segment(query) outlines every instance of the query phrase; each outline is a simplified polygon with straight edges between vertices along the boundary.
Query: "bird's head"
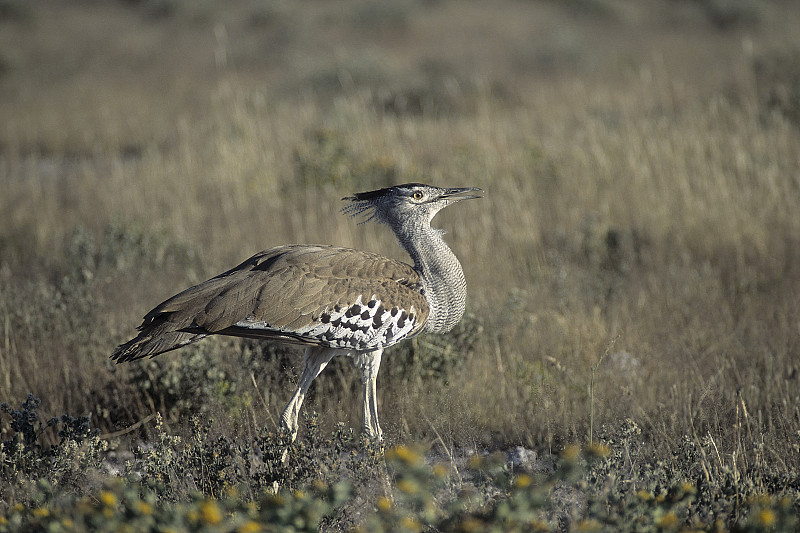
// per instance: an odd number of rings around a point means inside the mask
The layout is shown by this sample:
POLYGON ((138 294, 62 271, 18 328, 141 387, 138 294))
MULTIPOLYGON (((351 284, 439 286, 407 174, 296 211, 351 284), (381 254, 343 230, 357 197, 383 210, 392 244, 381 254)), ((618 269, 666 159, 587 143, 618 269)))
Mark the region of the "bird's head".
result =
POLYGON ((417 183, 409 183, 356 194, 342 199, 349 202, 341 211, 351 216, 366 214, 361 223, 373 220, 393 226, 414 219, 430 222, 437 212, 449 205, 462 200, 477 198, 481 197, 482 189, 474 187, 456 188, 445 188, 417 183))

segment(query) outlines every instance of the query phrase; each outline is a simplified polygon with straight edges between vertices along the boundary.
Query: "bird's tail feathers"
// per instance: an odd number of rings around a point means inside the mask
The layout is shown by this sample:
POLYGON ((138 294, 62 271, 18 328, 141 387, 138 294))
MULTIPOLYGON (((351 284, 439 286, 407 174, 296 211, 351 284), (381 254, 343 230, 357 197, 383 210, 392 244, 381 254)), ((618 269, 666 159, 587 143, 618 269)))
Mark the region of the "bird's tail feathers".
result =
POLYGON ((152 332, 143 332, 133 339, 123 344, 119 345, 111 355, 111 359, 119 363, 135 360, 149 356, 152 357, 173 350, 177 349, 200 340, 208 335, 176 331, 170 331, 155 336, 152 332))

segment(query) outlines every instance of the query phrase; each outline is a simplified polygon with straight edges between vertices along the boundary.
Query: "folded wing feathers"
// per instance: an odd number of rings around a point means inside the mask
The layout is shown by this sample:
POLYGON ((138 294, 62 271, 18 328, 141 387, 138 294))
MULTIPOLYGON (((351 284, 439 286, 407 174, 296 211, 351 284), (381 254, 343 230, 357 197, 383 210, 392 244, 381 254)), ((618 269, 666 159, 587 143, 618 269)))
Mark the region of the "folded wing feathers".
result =
POLYGON ((195 341, 212 333, 313 342, 325 342, 319 338, 303 338, 308 333, 322 331, 321 315, 354 306, 357 300, 364 304, 376 297, 380 302, 380 308, 386 316, 392 306, 415 312, 415 323, 402 329, 402 337, 416 334, 423 326, 428 313, 427 302, 418 290, 419 278, 412 266, 371 253, 326 246, 293 245, 274 248, 255 255, 231 270, 173 296, 147 314, 137 337, 117 348, 112 357, 121 361, 162 353, 195 341))

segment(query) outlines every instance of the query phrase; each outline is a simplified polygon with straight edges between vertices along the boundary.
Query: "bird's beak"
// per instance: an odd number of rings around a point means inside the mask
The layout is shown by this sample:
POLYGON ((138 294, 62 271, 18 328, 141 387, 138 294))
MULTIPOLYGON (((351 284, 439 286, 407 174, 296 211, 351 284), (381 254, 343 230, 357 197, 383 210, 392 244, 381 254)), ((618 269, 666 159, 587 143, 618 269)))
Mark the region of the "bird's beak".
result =
POLYGON ((464 188, 448 188, 441 194, 440 199, 446 199, 452 202, 471 199, 481 198, 484 191, 480 188, 474 187, 466 187, 464 188))

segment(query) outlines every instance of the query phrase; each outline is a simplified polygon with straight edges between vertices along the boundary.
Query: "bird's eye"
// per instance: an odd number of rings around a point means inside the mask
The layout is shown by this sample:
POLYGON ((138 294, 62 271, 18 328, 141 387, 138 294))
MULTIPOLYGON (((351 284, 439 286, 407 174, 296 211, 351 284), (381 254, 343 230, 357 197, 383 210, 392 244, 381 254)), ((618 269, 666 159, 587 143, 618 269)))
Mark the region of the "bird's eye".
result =
POLYGON ((412 194, 413 199, 414 199, 418 201, 422 199, 424 195, 423 194, 423 193, 419 191, 417 191, 412 194))

